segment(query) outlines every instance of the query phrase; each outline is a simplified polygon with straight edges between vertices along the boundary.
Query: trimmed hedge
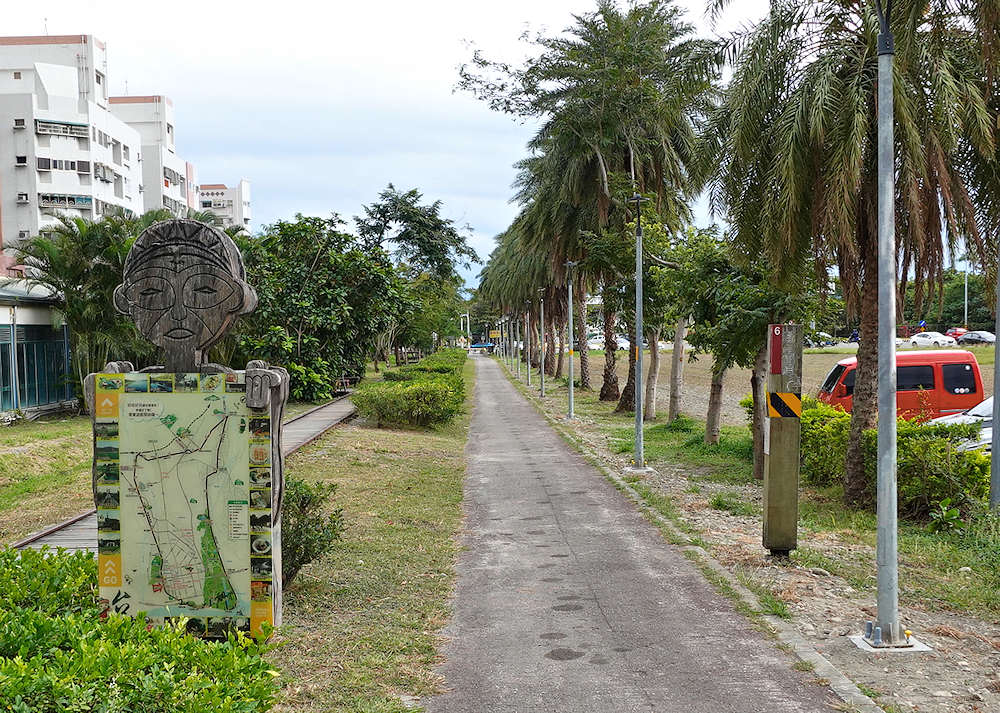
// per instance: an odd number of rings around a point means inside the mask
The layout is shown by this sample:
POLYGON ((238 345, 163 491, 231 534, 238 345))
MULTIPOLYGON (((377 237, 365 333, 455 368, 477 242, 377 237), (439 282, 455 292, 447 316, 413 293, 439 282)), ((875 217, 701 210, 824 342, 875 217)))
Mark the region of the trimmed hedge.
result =
POLYGON ((465 397, 462 371, 467 355, 463 349, 446 349, 426 357, 416 364, 405 366, 396 371, 388 371, 383 374, 383 381, 362 384, 353 394, 352 399, 360 414, 381 427, 387 425, 404 425, 425 427, 436 424, 449 422, 461 412, 465 397))
MULTIPOLYGON (((979 424, 942 425, 926 424, 900 419, 897 423, 897 478, 899 516, 923 520, 942 500, 949 499, 954 505, 963 507, 981 503, 989 493, 990 459, 980 451, 959 451, 958 446, 979 433, 979 424)), ((844 469, 851 416, 840 409, 819 402, 802 412, 802 476, 807 483, 823 486, 842 483, 845 473, 844 469)), ((877 477, 877 430, 865 431, 863 444, 868 488, 866 505, 874 505, 877 477)))
POLYGON ((204 641, 186 634, 182 624, 150 629, 145 620, 112 614, 102 621, 96 588, 96 563, 92 554, 0 550, 0 711, 15 713, 50 713, 76 711, 183 713, 211 710, 215 713, 255 713, 269 710, 277 690, 276 673, 263 658, 270 647, 239 634, 231 634, 227 641, 219 643, 204 641))

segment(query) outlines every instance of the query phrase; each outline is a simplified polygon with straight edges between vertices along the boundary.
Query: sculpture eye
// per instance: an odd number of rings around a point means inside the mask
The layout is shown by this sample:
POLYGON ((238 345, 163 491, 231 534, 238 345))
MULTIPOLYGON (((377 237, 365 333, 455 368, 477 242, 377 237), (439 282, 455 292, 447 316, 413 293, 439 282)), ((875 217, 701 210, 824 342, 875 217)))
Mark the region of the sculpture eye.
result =
POLYGON ((183 292, 185 306, 197 309, 205 309, 217 306, 222 303, 234 293, 234 286, 226 277, 213 273, 200 273, 190 276, 185 284, 183 292))
POLYGON ((158 310, 169 308, 173 302, 173 291, 169 282, 160 277, 152 276, 148 276, 140 278, 128 288, 129 301, 143 309, 158 310))

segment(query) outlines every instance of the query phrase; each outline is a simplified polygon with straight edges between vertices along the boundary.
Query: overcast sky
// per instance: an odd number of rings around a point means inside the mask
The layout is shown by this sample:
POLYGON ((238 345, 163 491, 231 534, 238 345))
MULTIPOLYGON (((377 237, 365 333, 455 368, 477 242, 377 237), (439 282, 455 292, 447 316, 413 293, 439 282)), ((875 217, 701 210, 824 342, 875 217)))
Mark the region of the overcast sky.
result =
MULTIPOLYGON (((233 183, 243 176, 252 183, 253 228, 298 213, 325 215, 335 211, 348 220, 390 182, 400 189, 418 188, 428 200, 443 200, 446 216, 473 228, 471 242, 484 260, 493 246, 493 237, 507 226, 517 210, 509 201, 514 162, 522 157, 532 128, 495 113, 467 95, 453 93, 458 66, 471 56, 470 40, 492 57, 516 62, 530 50, 517 39, 525 29, 559 31, 571 24, 572 14, 592 10, 590 0, 508 0, 492 3, 445 0, 353 0, 349 2, 186 0, 154 5, 120 0, 48 0, 42 10, 37 3, 4 3, 3 35, 94 34, 108 44, 110 92, 169 95, 175 104, 177 153, 197 166, 199 183, 233 183)), ((768 0, 739 0, 723 26, 724 30, 764 14, 768 0)), ((678 0, 706 36, 710 31, 702 0, 678 0)), ((472 286, 479 267, 464 273, 472 286)))

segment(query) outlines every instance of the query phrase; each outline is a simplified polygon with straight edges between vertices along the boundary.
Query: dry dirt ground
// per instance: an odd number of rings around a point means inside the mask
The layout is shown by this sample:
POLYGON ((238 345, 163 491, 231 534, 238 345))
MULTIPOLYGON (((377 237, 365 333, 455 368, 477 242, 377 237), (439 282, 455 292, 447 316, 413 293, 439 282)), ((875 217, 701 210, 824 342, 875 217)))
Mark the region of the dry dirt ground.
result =
MULTIPOLYGON (((704 420, 707 410, 711 376, 711 356, 702 355, 684 365, 684 389, 681 401, 683 413, 697 419, 704 420)), ((723 391, 723 425, 744 425, 746 421, 744 412, 738 402, 750 392, 751 369, 733 368, 726 372, 723 391)), ((803 394, 815 396, 824 379, 837 362, 853 355, 843 348, 836 351, 812 352, 803 354, 803 394)), ((671 350, 661 351, 657 395, 657 410, 665 413, 668 407, 671 360, 671 350)), ((595 389, 600 389, 604 365, 604 353, 590 354, 590 363, 592 384, 595 389)), ((620 384, 624 386, 628 373, 628 360, 624 351, 618 353, 616 366, 620 384)), ((991 394, 993 389, 993 374, 992 365, 982 365, 981 370, 985 394, 991 394)), ((577 357, 575 369, 579 380, 579 361, 577 357)), ((647 353, 644 357, 647 368, 649 358, 647 353)))
MULTIPOLYGON (((996 617, 978 617, 935 607, 933 602, 921 602, 904 586, 901 591, 903 623, 923 642, 932 646, 932 652, 876 654, 860 651, 847 637, 860 632, 875 613, 875 554, 872 546, 830 531, 812 532, 800 529, 799 555, 785 562, 772 560, 761 546, 761 488, 756 482, 744 485, 715 482, 704 468, 653 462, 658 472, 646 482, 655 491, 670 498, 681 521, 690 527, 724 566, 774 592, 787 605, 794 626, 826 657, 890 713, 1000 713, 1000 620, 996 617), (710 507, 710 501, 717 493, 750 502, 756 507, 756 515, 736 515, 710 507), (849 581, 809 562, 821 558, 847 563, 870 574, 849 581)), ((580 407, 581 416, 571 427, 594 455, 619 473, 626 464, 625 456, 612 452, 605 420, 587 416, 588 408, 580 407)), ((704 358, 686 365, 684 411, 702 420, 707 406, 710 363, 704 358)), ((749 371, 733 369, 726 377, 725 422, 735 425, 746 423, 738 402, 749 390, 749 371)), ((814 393, 827 372, 844 354, 807 354, 804 359, 805 393, 814 393)), ((565 388, 556 388, 545 398, 544 409, 555 419, 565 412, 565 388)), ((592 359, 595 388, 599 388, 604 356, 592 359)), ((661 384, 668 385, 669 357, 661 361, 661 384)), ((992 369, 983 368, 986 393, 992 392, 992 369)), ((658 393, 658 405, 666 412, 668 393, 666 387, 658 393)), ((619 364, 623 384, 628 364, 619 364)), ((972 576, 956 571, 954 577, 972 576)), ((901 561, 904 573, 908 562, 901 561)))

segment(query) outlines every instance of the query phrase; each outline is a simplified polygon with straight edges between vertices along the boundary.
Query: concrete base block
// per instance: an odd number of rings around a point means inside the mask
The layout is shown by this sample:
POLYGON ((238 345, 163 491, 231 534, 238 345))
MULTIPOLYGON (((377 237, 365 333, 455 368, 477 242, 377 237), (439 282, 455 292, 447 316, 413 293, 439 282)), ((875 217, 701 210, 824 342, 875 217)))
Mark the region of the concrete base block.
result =
POLYGON ((911 636, 909 641, 910 645, 899 647, 892 646, 874 647, 866 640, 863 634, 848 635, 848 637, 860 650, 870 653, 902 653, 925 652, 932 651, 931 647, 911 636))
POLYGON ((626 466, 622 475, 626 478, 633 477, 637 477, 641 479, 655 474, 657 472, 652 468, 647 466, 645 467, 626 466))

